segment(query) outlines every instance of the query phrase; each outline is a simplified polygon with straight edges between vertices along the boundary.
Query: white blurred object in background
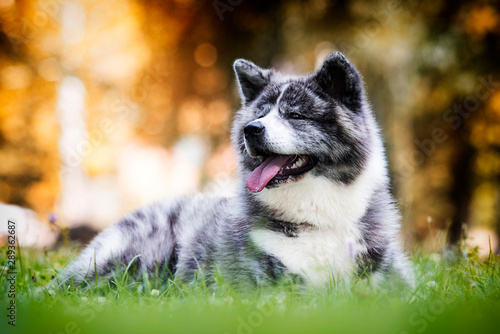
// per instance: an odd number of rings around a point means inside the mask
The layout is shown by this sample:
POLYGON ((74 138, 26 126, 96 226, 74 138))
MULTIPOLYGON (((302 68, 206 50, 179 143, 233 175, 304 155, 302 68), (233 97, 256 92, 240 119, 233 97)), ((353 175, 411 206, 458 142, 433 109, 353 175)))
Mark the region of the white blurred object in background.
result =
POLYGON ((7 238, 8 234, 8 221, 10 220, 15 222, 15 236, 18 242, 21 247, 47 248, 51 248, 56 242, 59 234, 56 228, 52 228, 48 223, 44 223, 39 221, 38 217, 34 211, 17 206, 0 203, 0 245, 3 245, 7 238))
POLYGON ((473 247, 478 245, 478 253, 479 257, 483 259, 488 258, 490 251, 490 242, 491 244, 491 250, 494 256, 495 252, 498 248, 498 237, 494 230, 486 228, 472 228, 467 231, 467 238, 466 243, 473 247))

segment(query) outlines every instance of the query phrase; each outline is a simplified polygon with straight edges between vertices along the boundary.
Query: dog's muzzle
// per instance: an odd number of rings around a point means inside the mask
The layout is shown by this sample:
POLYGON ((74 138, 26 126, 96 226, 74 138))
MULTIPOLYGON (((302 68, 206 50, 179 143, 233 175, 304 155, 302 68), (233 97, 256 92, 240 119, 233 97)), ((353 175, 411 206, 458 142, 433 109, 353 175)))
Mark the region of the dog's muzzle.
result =
POLYGON ((264 125, 259 121, 253 121, 245 126, 244 129, 245 138, 248 140, 254 140, 259 138, 263 136, 265 129, 264 125))
POLYGON ((265 126, 259 121, 254 121, 244 126, 244 133, 247 150, 252 157, 256 157, 257 156, 262 155, 263 151, 265 132, 265 126))

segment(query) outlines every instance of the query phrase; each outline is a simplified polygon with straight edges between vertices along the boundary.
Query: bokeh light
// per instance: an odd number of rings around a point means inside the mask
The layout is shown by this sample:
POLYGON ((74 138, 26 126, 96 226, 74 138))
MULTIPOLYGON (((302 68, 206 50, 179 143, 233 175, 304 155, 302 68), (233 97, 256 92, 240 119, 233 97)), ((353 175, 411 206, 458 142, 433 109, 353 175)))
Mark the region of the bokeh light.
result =
POLYGON ((55 212, 59 224, 66 226, 88 225, 100 230, 135 207, 156 200, 201 191, 215 195, 232 193, 237 182, 235 162, 229 139, 232 117, 240 105, 232 67, 234 59, 246 57, 262 67, 272 67, 288 73, 308 73, 317 69, 331 52, 339 49, 356 65, 364 76, 367 92, 385 138, 393 186, 402 212, 404 232, 409 244, 438 249, 455 237, 451 232, 464 225, 479 238, 500 232, 500 48, 500 10, 497 4, 476 1, 432 2, 300 0, 291 2, 244 1, 221 14, 210 1, 82 0, 51 1, 45 0, 0 0, 0 190, 0 202, 34 210, 41 224, 48 224, 46 217, 55 212))

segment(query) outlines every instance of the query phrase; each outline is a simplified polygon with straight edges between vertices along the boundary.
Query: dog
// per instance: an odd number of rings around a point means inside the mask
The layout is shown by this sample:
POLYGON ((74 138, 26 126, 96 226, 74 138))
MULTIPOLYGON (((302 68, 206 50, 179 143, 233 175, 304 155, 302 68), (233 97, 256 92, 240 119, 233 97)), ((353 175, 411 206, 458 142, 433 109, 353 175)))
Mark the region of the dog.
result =
POLYGON ((156 203, 134 211, 100 233, 60 275, 62 281, 84 282, 89 277, 110 275, 117 264, 134 264, 139 271, 151 274, 159 270, 175 280, 187 283, 204 279, 209 285, 218 276, 235 287, 248 288, 274 284, 290 276, 307 286, 327 286, 333 282, 346 282, 358 276, 368 277, 374 282, 382 282, 393 274, 406 283, 413 284, 412 269, 399 240, 400 217, 390 190, 386 159, 381 135, 367 99, 362 79, 356 68, 338 51, 329 56, 315 73, 299 76, 285 75, 271 69, 262 69, 250 61, 239 59, 233 65, 242 101, 241 109, 236 113, 232 128, 232 143, 236 153, 240 183, 235 197, 217 198, 199 194, 172 201, 156 203))

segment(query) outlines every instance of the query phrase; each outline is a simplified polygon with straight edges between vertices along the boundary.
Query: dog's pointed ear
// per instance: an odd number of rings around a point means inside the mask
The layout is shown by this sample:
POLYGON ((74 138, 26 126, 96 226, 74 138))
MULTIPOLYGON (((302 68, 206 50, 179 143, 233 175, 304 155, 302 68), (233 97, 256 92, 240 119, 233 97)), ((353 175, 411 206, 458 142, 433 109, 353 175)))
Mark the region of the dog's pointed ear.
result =
POLYGON ((314 78, 323 91, 334 98, 339 101, 352 111, 356 113, 362 110, 362 105, 364 97, 364 91, 363 82, 361 76, 355 67, 347 59, 343 54, 337 51, 330 55, 325 61, 321 67, 314 76, 314 78))
POLYGON ((234 62, 233 66, 236 76, 243 105, 249 105, 258 95, 270 82, 271 71, 263 69, 251 62, 243 59, 239 59, 234 62))

